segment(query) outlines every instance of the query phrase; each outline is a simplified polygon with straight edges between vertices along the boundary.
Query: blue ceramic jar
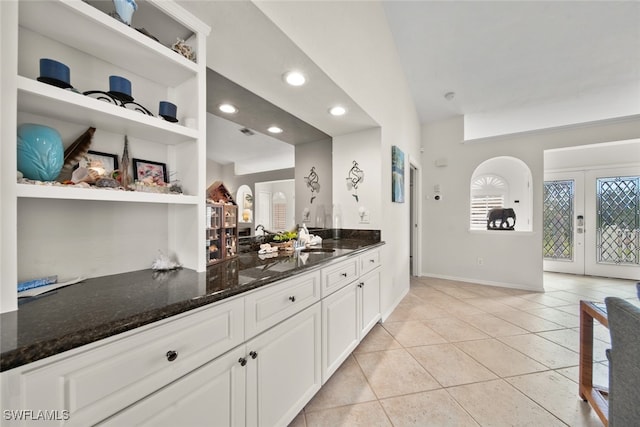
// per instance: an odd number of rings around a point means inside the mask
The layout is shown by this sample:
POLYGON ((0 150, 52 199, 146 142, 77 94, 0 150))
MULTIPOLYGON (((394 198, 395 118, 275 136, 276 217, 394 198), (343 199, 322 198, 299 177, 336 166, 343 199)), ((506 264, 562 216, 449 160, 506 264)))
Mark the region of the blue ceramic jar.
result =
POLYGON ((17 136, 17 169, 22 173, 25 178, 42 181, 53 181, 58 177, 64 163, 64 150, 61 137, 57 130, 47 126, 29 123, 18 125, 17 136))

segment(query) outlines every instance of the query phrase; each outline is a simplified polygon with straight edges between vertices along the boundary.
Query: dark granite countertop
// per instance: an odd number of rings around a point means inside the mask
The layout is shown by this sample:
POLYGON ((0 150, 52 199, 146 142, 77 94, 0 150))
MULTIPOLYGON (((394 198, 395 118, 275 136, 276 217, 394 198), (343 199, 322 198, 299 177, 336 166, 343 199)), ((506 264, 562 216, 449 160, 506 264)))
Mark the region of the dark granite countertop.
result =
POLYGON ((102 339, 233 296, 300 273, 338 258, 358 253, 383 244, 380 240, 380 233, 376 232, 347 234, 345 239, 324 239, 322 247, 335 250, 331 252, 280 254, 276 257, 266 257, 253 252, 242 253, 234 258, 209 267, 206 272, 198 273, 192 270, 184 269, 162 273, 146 270, 94 278, 35 297, 19 299, 19 310, 1 314, 0 371, 4 371, 102 339))

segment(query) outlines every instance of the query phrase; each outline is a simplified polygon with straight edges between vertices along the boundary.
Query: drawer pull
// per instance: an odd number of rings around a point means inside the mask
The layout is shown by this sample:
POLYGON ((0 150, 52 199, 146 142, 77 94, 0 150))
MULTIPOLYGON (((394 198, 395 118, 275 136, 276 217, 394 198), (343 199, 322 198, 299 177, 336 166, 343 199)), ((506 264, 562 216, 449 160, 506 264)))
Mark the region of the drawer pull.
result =
POLYGON ((252 351, 249 353, 252 359, 256 359, 258 355, 257 352, 253 351, 252 351))
POLYGON ((375 263, 375 260, 374 259, 370 259, 369 262, 371 263, 375 263))
POLYGON ((171 350, 166 353, 167 360, 170 362, 171 362, 177 359, 178 355, 178 352, 171 350))
POLYGON ((345 272, 346 273, 341 273, 342 278, 343 277, 347 277, 347 273, 345 272))
POLYGON ((363 281, 362 283, 361 281, 358 285, 359 288, 362 288, 364 285, 363 281))
POLYGON ((246 358, 241 358, 237 361, 241 364, 240 365, 244 367, 247 363, 247 362, 246 358))
POLYGON ((295 302, 295 296, 291 296, 288 298, 291 302, 295 302))

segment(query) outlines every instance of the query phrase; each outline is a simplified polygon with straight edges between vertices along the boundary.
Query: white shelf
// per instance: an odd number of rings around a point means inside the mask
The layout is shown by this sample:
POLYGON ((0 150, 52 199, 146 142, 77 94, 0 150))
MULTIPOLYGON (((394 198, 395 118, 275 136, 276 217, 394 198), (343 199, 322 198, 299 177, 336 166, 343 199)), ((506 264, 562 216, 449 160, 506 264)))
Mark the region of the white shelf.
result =
POLYGON ((18 94, 18 111, 41 115, 113 132, 169 145, 177 144, 189 141, 196 141, 199 135, 197 130, 173 123, 113 104, 21 76, 17 76, 18 94))
POLYGON ((17 197, 28 198, 55 199, 98 201, 149 203, 172 204, 197 205, 199 200, 198 196, 194 196, 175 194, 163 194, 140 192, 103 189, 70 187, 42 185, 22 184, 18 183, 16 186, 17 197))
POLYGON ((110 63, 117 64, 129 71, 166 86, 174 87, 197 75, 199 70, 198 65, 174 51, 113 18, 90 5, 78 0, 53 1, 19 1, 19 25, 40 34, 110 63))

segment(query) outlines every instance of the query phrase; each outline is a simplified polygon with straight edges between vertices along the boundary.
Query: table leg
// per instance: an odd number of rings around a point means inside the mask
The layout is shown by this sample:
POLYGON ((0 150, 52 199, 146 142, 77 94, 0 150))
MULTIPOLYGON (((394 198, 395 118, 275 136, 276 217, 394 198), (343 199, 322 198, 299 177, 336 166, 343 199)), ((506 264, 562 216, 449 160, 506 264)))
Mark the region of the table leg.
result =
POLYGON ((579 395, 585 402, 587 399, 585 393, 586 390, 590 390, 593 386, 592 382, 593 368, 593 317, 584 310, 580 309, 580 344, 579 383, 579 395))

